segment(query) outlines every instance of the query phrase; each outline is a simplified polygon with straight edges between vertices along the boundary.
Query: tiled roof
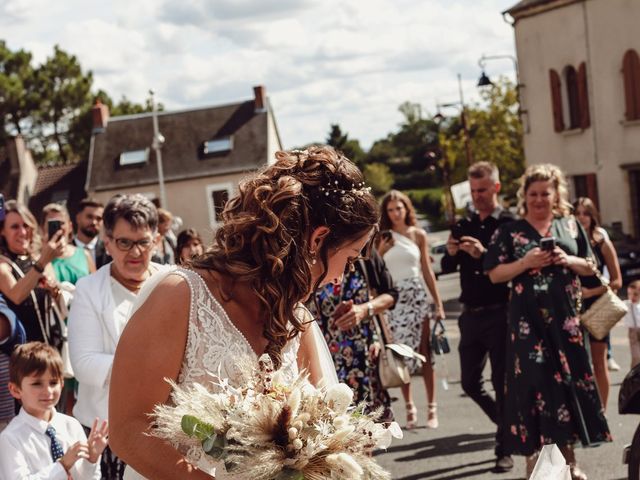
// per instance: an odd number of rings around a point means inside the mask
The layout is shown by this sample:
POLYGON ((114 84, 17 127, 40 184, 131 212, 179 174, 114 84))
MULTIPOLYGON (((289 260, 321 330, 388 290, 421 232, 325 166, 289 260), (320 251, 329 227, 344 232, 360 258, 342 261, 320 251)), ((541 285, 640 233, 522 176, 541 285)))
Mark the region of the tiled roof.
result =
POLYGON ((38 175, 34 191, 32 195, 35 195, 46 190, 58 182, 64 177, 78 167, 78 164, 73 164, 71 165, 60 165, 40 167, 38 170, 38 175))
MULTIPOLYGON (((165 139, 161 151, 165 181, 220 175, 233 172, 254 170, 267 162, 268 152, 268 131, 269 111, 255 111, 254 100, 232 104, 174 112, 158 112, 159 130, 165 139), (233 136, 233 148, 229 151, 214 155, 203 155, 202 147, 205 141, 233 136)), ((138 186, 157 182, 157 168, 154 151, 150 151, 148 162, 141 165, 126 167, 118 166, 121 153, 149 148, 153 138, 152 114, 135 115, 110 118, 105 131, 94 136, 94 149, 90 166, 89 191, 138 186)))

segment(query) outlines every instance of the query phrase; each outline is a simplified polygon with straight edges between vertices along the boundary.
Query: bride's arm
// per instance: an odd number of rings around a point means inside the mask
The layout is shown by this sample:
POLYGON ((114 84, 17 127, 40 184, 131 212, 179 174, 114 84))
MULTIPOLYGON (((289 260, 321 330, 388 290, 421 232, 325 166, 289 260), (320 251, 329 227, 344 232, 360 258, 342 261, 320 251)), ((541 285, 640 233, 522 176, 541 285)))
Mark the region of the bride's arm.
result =
POLYGON ((169 401, 170 387, 164 378, 177 379, 182 362, 187 339, 190 295, 189 287, 181 277, 173 275, 163 280, 154 290, 146 301, 130 320, 119 341, 114 360, 110 386, 109 411, 110 446, 117 456, 145 477, 156 480, 193 479, 212 480, 210 476, 188 464, 180 453, 163 440, 148 435, 150 423, 149 415, 156 404, 169 401))
POLYGON ((323 385, 327 387, 338 383, 338 379, 333 361, 325 339, 318 324, 313 318, 312 314, 304 307, 304 330, 301 334, 300 345, 298 352, 298 366, 300 370, 305 369, 309 372, 309 380, 314 386, 319 387, 323 385))

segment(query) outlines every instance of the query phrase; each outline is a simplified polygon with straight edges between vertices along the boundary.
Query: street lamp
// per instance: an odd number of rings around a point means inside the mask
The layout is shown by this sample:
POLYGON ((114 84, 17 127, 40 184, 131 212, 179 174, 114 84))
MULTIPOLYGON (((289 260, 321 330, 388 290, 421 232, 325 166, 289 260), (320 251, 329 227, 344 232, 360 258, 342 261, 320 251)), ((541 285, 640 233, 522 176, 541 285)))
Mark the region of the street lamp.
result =
POLYGON ((457 74, 459 90, 459 101, 450 103, 436 103, 437 113, 433 118, 438 122, 442 121, 444 117, 440 112, 440 108, 458 107, 460 108, 461 122, 464 134, 465 151, 467 163, 467 166, 471 166, 473 162, 473 157, 470 142, 470 138, 467 121, 466 108, 464 101, 461 78, 461 74, 457 74))
POLYGON ((520 83, 518 64, 516 57, 508 54, 494 55, 485 55, 483 54, 479 60, 478 63, 481 69, 481 75, 476 86, 481 87, 493 86, 494 84, 485 72, 485 68, 487 61, 495 60, 508 59, 512 61, 514 69, 516 82, 516 90, 518 105, 518 116, 526 133, 530 132, 529 125, 523 121, 523 116, 527 114, 527 111, 522 109, 521 89, 525 86, 520 83))
POLYGON ((152 112, 153 128, 154 134, 152 142, 152 147, 156 156, 157 166, 160 197, 160 206, 163 208, 168 209, 168 204, 167 202, 164 181, 163 167, 161 153, 161 148, 165 141, 164 136, 159 131, 156 106, 154 94, 154 90, 149 90, 151 100, 152 112))

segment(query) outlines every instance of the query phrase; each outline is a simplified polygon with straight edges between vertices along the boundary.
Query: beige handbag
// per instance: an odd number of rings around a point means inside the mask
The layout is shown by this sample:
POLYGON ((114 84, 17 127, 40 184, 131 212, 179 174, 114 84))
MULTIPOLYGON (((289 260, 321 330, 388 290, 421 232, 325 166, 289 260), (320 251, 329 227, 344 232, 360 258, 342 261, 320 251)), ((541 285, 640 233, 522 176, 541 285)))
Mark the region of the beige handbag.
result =
POLYGON ((599 297, 588 310, 581 315, 581 322, 593 337, 599 340, 604 339, 613 327, 628 311, 626 304, 612 291, 608 284, 607 280, 603 278, 599 270, 592 264, 590 264, 596 275, 606 288, 606 292, 599 297))

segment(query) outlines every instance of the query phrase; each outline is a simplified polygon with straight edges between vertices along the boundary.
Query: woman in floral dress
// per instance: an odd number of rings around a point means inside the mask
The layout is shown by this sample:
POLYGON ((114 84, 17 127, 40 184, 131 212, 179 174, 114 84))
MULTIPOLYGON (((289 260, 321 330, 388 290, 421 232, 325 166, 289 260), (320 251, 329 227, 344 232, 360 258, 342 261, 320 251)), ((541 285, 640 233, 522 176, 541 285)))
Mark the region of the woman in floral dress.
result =
POLYGON ((577 467, 573 446, 579 440, 585 445, 594 445, 611 439, 589 360, 579 322, 577 304, 579 289, 578 275, 593 275, 590 264, 592 255, 588 239, 583 229, 569 213, 565 181, 561 171, 552 164, 530 166, 523 176, 519 194, 521 219, 501 227, 496 231, 485 259, 485 269, 494 283, 512 282, 507 350, 505 398, 505 452, 527 456, 527 479, 533 468, 537 454, 543 445, 555 443, 560 447, 571 469, 571 478, 583 480, 588 477, 577 467), (555 248, 542 250, 543 238, 555 237, 555 248))
POLYGON ((329 283, 316 294, 316 300, 320 310, 317 315, 321 329, 329 347, 335 366, 339 381, 348 384, 354 391, 354 403, 366 401, 369 409, 383 408, 382 421, 392 421, 391 400, 388 392, 380 383, 377 356, 381 346, 377 337, 372 316, 393 307, 398 297, 398 293, 382 258, 373 250, 369 259, 353 263, 354 268, 347 272, 340 284, 329 283), (376 297, 371 297, 370 291, 376 292, 376 297))

